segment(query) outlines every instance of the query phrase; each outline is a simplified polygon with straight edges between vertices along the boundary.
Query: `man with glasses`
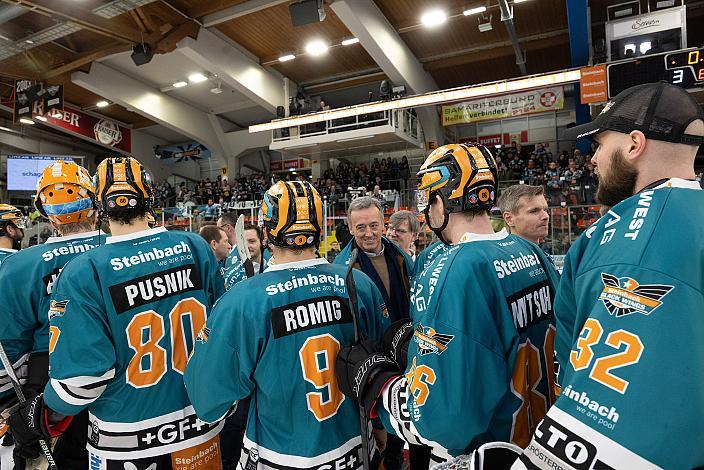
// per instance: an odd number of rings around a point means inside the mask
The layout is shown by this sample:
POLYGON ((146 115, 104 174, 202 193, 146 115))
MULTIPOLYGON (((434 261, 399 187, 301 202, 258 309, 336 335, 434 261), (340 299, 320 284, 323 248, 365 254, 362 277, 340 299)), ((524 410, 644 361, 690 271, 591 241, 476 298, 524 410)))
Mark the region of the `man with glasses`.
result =
POLYGON ((413 212, 406 210, 400 210, 391 215, 389 219, 386 235, 387 238, 395 243, 408 255, 415 259, 414 243, 418 236, 419 230, 419 223, 413 212))

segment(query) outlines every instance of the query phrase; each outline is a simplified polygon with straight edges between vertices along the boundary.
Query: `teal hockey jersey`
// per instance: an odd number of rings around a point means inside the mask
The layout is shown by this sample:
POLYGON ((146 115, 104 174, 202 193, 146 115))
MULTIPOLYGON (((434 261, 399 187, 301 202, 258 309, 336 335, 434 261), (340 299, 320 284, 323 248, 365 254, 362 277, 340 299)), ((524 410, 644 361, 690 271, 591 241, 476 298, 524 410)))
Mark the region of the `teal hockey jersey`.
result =
POLYGON ((3 260, 9 256, 17 251, 12 249, 0 248, 0 265, 2 264, 3 260))
POLYGON ((224 292, 224 284, 214 254, 206 242, 195 233, 169 232, 162 227, 127 235, 110 237, 105 245, 78 257, 66 265, 57 282, 50 310, 50 380, 45 389, 45 401, 50 408, 64 415, 74 415, 87 408, 90 422, 88 450, 104 459, 146 458, 192 447, 208 440, 219 431, 219 427, 207 425, 196 417, 183 384, 183 374, 197 333, 204 324, 214 302, 224 292))
MULTIPOLYGON (((27 371, 26 365, 30 352, 47 352, 49 343, 49 314, 51 295, 57 278, 63 267, 72 259, 78 255, 105 243, 105 236, 96 231, 60 237, 50 237, 44 244, 30 247, 19 251, 8 257, 0 267, 0 292, 3 292, 0 304, 0 338, 16 373, 22 383, 26 377, 27 371)), ((15 396, 3 367, 0 364, 0 401, 8 395, 15 396)))
POLYGON ((536 245, 503 231, 490 235, 465 234, 461 242, 438 253, 430 265, 415 276, 411 298, 411 315, 415 332, 408 349, 408 366, 405 374, 390 381, 377 401, 376 409, 386 429, 414 444, 424 444, 433 447, 433 460, 437 461, 468 452, 487 441, 500 440, 526 445, 536 425, 554 401, 553 347, 554 333, 553 298, 558 279, 555 271, 544 253, 536 245))
POLYGON ((696 181, 672 179, 654 189, 647 189, 617 204, 582 235, 568 252, 556 302, 557 339, 556 352, 560 366, 562 391, 555 405, 538 428, 532 441, 514 469, 606 469, 689 469, 704 466, 704 344, 701 340, 704 322, 704 194, 696 181))
POLYGON ((416 258, 414 264, 414 273, 417 275, 425 269, 429 265, 430 265, 437 255, 444 252, 449 246, 441 242, 435 242, 429 246, 424 249, 416 258))
MULTIPOLYGON (((233 412, 238 400, 252 395, 241 463, 246 469, 346 468, 351 470, 361 468, 361 441, 357 404, 338 391, 334 362, 340 348, 355 341, 345 277, 346 269, 321 259, 291 263, 271 265, 264 273, 239 283, 220 299, 199 338, 185 374, 186 388, 199 417, 207 422, 215 422, 233 412)), ((358 293, 361 331, 377 342, 388 325, 381 295, 371 279, 355 269, 354 276, 358 293)))

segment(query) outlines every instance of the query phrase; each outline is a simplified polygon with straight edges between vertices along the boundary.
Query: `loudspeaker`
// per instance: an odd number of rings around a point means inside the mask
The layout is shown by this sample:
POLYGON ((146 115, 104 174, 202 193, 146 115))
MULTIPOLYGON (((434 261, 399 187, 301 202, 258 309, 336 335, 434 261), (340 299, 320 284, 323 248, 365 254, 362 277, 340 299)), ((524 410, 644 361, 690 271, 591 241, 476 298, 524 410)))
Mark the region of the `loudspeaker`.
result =
POLYGON ((322 22, 325 18, 326 14, 323 5, 322 0, 301 0, 288 5, 293 26, 295 27, 318 22, 322 22))
POLYGON ((152 49, 150 45, 146 43, 139 43, 134 46, 132 51, 131 58, 137 67, 149 63, 152 59, 154 54, 152 49))

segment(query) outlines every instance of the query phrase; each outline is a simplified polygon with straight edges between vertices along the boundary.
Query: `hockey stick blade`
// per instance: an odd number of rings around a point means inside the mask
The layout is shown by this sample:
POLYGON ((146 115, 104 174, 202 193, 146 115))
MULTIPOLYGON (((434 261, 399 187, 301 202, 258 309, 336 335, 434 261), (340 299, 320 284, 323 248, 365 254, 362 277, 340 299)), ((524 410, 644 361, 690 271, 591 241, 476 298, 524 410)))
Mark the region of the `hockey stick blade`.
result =
MULTIPOLYGON (((359 309, 357 293, 353 272, 353 267, 357 260, 358 252, 358 248, 353 248, 350 254, 349 264, 347 269, 345 281, 348 293, 352 314, 354 333, 354 338, 355 344, 359 343, 361 336, 359 329, 359 309)), ((369 452, 370 446, 368 431, 368 419, 360 402, 359 407, 360 427, 361 433, 362 453, 363 469, 370 470, 370 456, 369 452)))
POLYGON ((250 278, 254 276, 254 269, 253 264, 249 256, 249 250, 248 250, 244 232, 244 215, 240 215, 237 220, 235 227, 235 239, 238 255, 244 267, 247 277, 250 278))
MULTIPOLYGON (((9 359, 1 342, 0 343, 0 360, 12 384, 14 390, 18 398, 20 406, 24 405, 26 403, 26 399, 20 383, 9 359)), ((38 442, 48 465, 48 470, 58 470, 53 456, 49 447, 44 439, 40 439, 38 442)))

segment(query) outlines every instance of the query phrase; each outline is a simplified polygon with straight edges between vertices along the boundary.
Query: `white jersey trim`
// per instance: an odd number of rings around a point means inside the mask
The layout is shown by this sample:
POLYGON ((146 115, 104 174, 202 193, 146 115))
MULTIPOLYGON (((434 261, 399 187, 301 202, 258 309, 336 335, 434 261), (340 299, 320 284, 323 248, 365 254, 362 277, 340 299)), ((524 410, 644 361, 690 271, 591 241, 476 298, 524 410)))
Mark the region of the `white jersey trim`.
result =
POLYGON ((100 231, 96 230, 94 231, 84 232, 72 234, 64 236, 53 236, 48 238, 45 243, 47 244, 79 239, 95 237, 100 235, 100 231))
POLYGON ((63 379, 50 379, 51 386, 61 400, 71 405, 78 406, 85 406, 97 400, 107 387, 109 381, 115 377, 115 370, 111 369, 100 377, 86 376, 82 376, 63 379))
POLYGON ((156 227, 156 228, 140 231, 124 235, 115 236, 111 236, 107 238, 106 243, 109 244, 125 241, 137 239, 154 235, 167 232, 166 227, 156 227))
POLYGON ((678 178, 672 178, 667 181, 655 187, 654 189, 673 188, 677 188, 697 190, 703 190, 699 182, 695 180, 689 180, 678 178))
MULTIPOLYGON (((257 450, 259 457, 269 461, 273 463, 295 468, 306 468, 313 467, 327 463, 352 450, 357 446, 361 445, 361 436, 356 436, 351 439, 337 448, 314 457, 305 457, 279 453, 273 450, 267 449, 252 441, 245 435, 243 442, 243 446, 248 450, 253 448, 257 450)), ((242 461, 247 461, 247 455, 243 453, 242 461)))
MULTIPOLYGON (((521 457, 521 460, 527 460, 536 467, 540 469, 547 469, 562 468, 566 470, 573 470, 578 467, 586 469, 584 460, 572 466, 565 458, 555 455, 555 450, 541 443, 539 439, 548 443, 555 442, 555 445, 569 441, 571 442, 584 441, 594 446, 596 450, 595 455, 585 455, 585 450, 580 450, 580 457, 590 457, 592 461, 589 468, 598 461, 609 466, 608 468, 620 469, 661 470, 663 469, 605 436, 554 405, 548 412, 546 419, 558 424, 565 428, 565 432, 556 429, 551 435, 541 434, 541 429, 545 423, 544 421, 539 425, 535 435, 521 457), (566 434, 571 433, 574 437, 566 434)), ((529 467, 519 460, 511 466, 511 470, 523 470, 529 467)))
POLYGON ((12 253, 16 253, 18 250, 13 249, 9 248, 0 248, 0 252, 12 253))
POLYGON ((504 239, 510 235, 505 228, 498 232, 491 234, 479 234, 467 232, 462 236, 458 243, 458 244, 474 242, 479 241, 496 240, 500 240, 504 239))
POLYGON ((286 269, 297 269, 315 266, 320 265, 329 264, 327 260, 323 258, 316 258, 312 259, 279 264, 270 264, 265 270, 265 272, 285 270, 286 269))

